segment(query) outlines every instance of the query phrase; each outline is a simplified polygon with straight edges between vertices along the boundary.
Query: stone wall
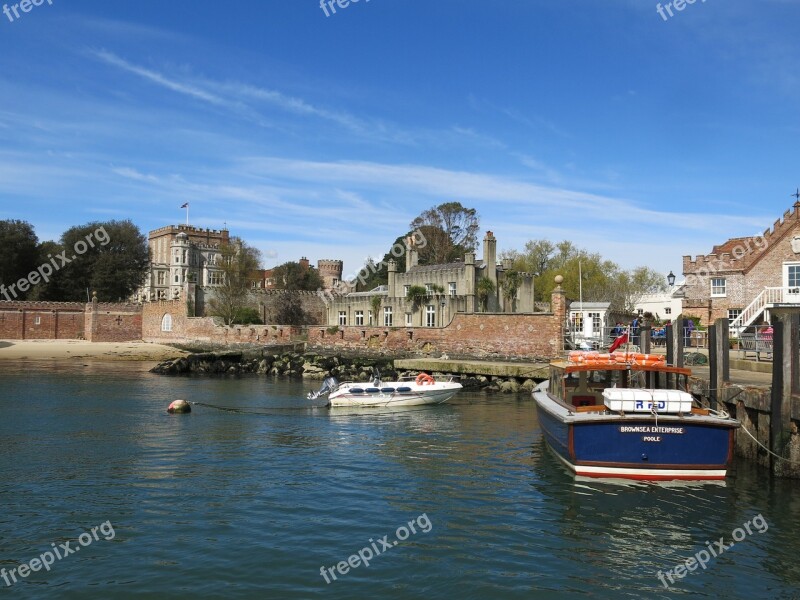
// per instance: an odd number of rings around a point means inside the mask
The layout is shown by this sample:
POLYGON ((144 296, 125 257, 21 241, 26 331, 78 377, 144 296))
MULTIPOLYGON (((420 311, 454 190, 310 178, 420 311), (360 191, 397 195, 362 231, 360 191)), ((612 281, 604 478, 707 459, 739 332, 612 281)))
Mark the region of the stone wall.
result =
POLYGON ((142 337, 143 341, 163 343, 197 341, 220 344, 255 343, 261 344, 284 343, 297 339, 302 333, 298 327, 274 325, 240 325, 228 326, 218 325, 212 317, 187 317, 186 312, 186 302, 182 300, 171 301, 151 302, 143 305, 142 326, 142 337))
MULTIPOLYGON (((264 323, 273 323, 277 322, 276 314, 279 300, 283 295, 290 294, 293 301, 299 303, 301 307, 308 317, 308 324, 324 324, 327 319, 327 309, 323 299, 324 295, 317 292, 307 291, 295 291, 289 292, 278 290, 251 289, 249 305, 257 309, 264 323)), ((195 294, 196 300, 197 314, 207 314, 209 304, 215 293, 215 287, 197 287, 196 291, 190 292, 195 294)))

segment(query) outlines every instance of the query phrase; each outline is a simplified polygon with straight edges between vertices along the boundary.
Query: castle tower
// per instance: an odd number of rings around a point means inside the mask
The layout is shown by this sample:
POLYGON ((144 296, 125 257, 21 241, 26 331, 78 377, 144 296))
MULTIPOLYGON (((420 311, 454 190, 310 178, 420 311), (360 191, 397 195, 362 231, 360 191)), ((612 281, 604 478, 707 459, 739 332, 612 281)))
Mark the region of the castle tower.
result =
POLYGON ((328 290, 334 289, 338 283, 342 280, 343 270, 343 261, 339 260, 329 260, 323 259, 317 261, 317 266, 319 274, 323 280, 325 289, 328 290))
POLYGON ((176 235, 174 240, 171 245, 171 249, 170 253, 171 257, 170 276, 170 298, 179 298, 180 292, 187 280, 190 261, 189 255, 190 245, 188 236, 185 232, 181 232, 176 235))

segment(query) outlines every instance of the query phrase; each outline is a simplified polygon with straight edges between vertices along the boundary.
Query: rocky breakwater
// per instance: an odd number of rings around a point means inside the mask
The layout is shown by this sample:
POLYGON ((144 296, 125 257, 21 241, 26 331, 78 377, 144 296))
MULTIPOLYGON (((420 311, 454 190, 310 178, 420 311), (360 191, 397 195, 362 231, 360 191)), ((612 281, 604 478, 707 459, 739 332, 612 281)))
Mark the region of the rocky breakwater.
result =
MULTIPOLYGON (((342 356, 333 356, 309 353, 285 352, 271 355, 268 349, 193 353, 187 356, 159 363, 151 372, 167 375, 206 374, 223 374, 232 375, 252 373, 280 377, 300 377, 311 380, 321 380, 331 375, 341 381, 352 381, 367 382, 373 378, 374 368, 378 369, 384 381, 396 380, 400 377, 416 377, 420 371, 395 370, 393 359, 384 357, 342 356)), ((536 384, 533 379, 492 375, 461 374, 456 376, 466 389, 490 393, 519 394, 529 394, 536 384)), ((435 379, 448 379, 452 373, 437 370, 432 373, 435 379)))
POLYGON ((397 375, 391 359, 381 358, 346 358, 338 356, 326 356, 310 353, 303 354, 299 353, 266 354, 262 351, 225 351, 197 353, 160 363, 150 372, 167 375, 198 374, 237 374, 252 373, 276 376, 298 377, 321 380, 328 376, 334 376, 340 380, 369 381, 372 377, 375 366, 379 369, 384 380, 395 379, 397 375))

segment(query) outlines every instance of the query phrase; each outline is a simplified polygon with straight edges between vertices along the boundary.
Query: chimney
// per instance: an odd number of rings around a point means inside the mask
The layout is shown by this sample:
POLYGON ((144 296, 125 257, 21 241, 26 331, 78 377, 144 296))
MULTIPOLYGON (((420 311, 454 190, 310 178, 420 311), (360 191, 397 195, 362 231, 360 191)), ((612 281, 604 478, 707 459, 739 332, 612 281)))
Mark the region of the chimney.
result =
POLYGON ((487 231, 486 235, 484 239, 483 259, 486 266, 486 271, 485 275, 497 284, 496 246, 496 240, 492 231, 487 231))
POLYGON ((415 243, 413 238, 414 237, 410 236, 406 238, 406 272, 410 272, 411 268, 417 266, 419 258, 415 243))

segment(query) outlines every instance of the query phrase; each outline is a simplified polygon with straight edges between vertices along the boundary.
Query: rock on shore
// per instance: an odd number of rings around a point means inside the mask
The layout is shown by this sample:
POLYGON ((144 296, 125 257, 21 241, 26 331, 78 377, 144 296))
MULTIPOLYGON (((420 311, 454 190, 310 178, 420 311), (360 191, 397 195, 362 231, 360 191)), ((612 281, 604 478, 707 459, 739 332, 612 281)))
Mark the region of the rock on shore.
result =
MULTIPOLYGON (((320 380, 332 375, 340 381, 371 381, 374 367, 378 368, 384 381, 395 380, 401 376, 417 376, 417 372, 396 372, 391 358, 325 356, 313 353, 298 353, 268 354, 264 351, 246 351, 229 351, 197 353, 158 364, 151 372, 166 375, 201 374, 238 374, 251 373, 285 377, 300 377, 311 380, 320 380)), ((490 393, 530 393, 536 383, 531 379, 520 379, 478 375, 474 376, 462 376, 460 380, 465 389, 481 390, 490 393)), ((449 377, 448 373, 433 372, 436 379, 449 377)))

